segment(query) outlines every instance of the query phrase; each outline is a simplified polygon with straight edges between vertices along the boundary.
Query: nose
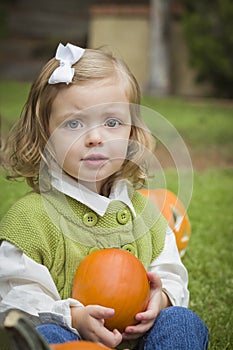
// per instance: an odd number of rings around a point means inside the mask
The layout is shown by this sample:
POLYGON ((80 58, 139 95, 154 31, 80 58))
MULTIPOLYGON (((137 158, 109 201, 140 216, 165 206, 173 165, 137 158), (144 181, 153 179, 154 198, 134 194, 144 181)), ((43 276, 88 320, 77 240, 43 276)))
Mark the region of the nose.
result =
POLYGON ((96 146, 102 144, 102 138, 100 128, 96 127, 87 132, 85 138, 85 144, 87 147, 91 147, 96 146))

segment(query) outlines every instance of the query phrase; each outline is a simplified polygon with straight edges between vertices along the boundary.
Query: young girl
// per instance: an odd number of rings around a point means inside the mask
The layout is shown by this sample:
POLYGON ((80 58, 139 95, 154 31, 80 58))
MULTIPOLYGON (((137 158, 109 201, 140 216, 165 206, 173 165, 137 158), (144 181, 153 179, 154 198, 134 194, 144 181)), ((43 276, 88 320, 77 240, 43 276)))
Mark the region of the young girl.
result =
POLYGON ((153 139, 140 117, 140 93, 138 85, 133 75, 122 61, 101 50, 82 49, 70 44, 64 46, 60 44, 55 57, 47 63, 33 84, 21 117, 10 138, 9 165, 13 172, 11 176, 25 178, 33 191, 17 202, 3 218, 0 229, 0 289, 1 311, 15 307, 39 318, 41 325, 36 328, 50 343, 59 343, 82 338, 111 347, 135 349, 207 349, 208 331, 200 318, 187 308, 189 296, 187 288, 188 279, 186 270, 180 259, 173 234, 153 204, 137 191, 147 181, 148 159, 154 147, 153 139), (75 272, 81 260, 93 250, 114 247, 128 250, 139 258, 147 269, 150 282, 150 300, 146 311, 135 315, 138 325, 126 327, 122 335, 118 330, 110 331, 104 327, 104 320, 112 316, 115 310, 99 305, 84 306, 77 300, 72 299, 72 284, 75 272))

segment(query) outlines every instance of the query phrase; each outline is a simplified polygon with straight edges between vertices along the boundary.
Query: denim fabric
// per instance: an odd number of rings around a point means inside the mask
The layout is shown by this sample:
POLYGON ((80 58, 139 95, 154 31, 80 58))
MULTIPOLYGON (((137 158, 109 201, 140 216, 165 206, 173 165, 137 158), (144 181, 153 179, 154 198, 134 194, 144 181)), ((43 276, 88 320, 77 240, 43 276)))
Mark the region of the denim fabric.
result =
POLYGON ((153 326, 144 338, 144 350, 206 350, 208 346, 208 329, 204 323, 195 313, 188 309, 183 307, 177 307, 173 306, 162 310, 156 320, 153 326))
MULTIPOLYGON (((138 348, 146 350, 206 350, 208 346, 208 329, 202 320, 193 312, 187 308, 179 307, 170 307, 161 311, 150 331, 144 336, 138 348)), ((79 340, 78 336, 67 329, 55 324, 47 324, 36 327, 37 331, 46 339, 48 343, 61 343, 69 341, 79 340)))
POLYGON ((47 342, 51 344, 55 344, 62 343, 70 341, 75 341, 81 339, 76 334, 69 330, 59 325, 53 324, 45 324, 43 325, 37 326, 36 329, 43 337, 47 342))

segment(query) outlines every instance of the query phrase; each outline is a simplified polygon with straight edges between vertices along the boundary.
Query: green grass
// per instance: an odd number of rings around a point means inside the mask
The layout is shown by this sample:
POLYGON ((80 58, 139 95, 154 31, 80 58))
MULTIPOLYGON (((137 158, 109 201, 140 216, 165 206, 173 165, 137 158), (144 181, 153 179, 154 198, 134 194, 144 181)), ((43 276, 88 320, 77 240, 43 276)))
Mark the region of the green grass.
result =
MULTIPOLYGON (((164 99, 153 99, 145 96, 143 100, 143 105, 155 110, 163 116, 174 125, 184 140, 189 150, 193 157, 198 157, 204 153, 210 158, 225 159, 225 162, 231 162, 233 165, 233 103, 225 103, 221 104, 216 102, 210 102, 206 101, 194 102, 176 98, 164 99)), ((156 124, 152 118, 148 119, 145 118, 150 129, 156 133, 156 124)))
POLYGON ((26 192, 30 191, 30 189, 24 181, 10 181, 5 178, 5 174, 2 170, 2 172, 0 172, 0 182, 1 194, 0 215, 0 220, 4 215, 13 203, 18 199, 23 196, 26 192))
POLYGON ((191 297, 190 308, 199 314, 205 321, 208 326, 210 333, 210 349, 233 349, 233 319, 232 298, 233 284, 232 265, 233 237, 233 223, 232 214, 233 192, 232 182, 233 176, 233 169, 226 170, 210 170, 203 173, 196 173, 194 180, 194 189, 191 203, 189 209, 189 214, 192 225, 192 233, 189 245, 185 256, 184 257, 184 262, 189 272, 191 297))
MULTIPOLYGON (((232 262, 233 240, 233 222, 232 213, 233 191, 232 181, 233 177, 233 168, 221 169, 217 167, 200 171, 194 170, 194 182, 192 198, 188 211, 192 227, 191 238, 183 260, 189 272, 189 284, 191 296, 190 308, 199 314, 207 324, 210 332, 210 350, 228 350, 233 349, 233 326, 232 297, 233 285, 232 262)), ((148 97, 143 99, 143 104, 156 110, 168 119, 178 130, 191 149, 208 155, 208 149, 213 147, 229 160, 232 159, 233 141, 233 105, 225 105, 215 102, 195 102, 172 98, 154 99, 148 97)), ((10 125, 19 114, 27 95, 29 84, 9 84, 0 83, 1 113, 5 121, 10 125)), ((7 182, 1 175, 0 179, 1 193, 0 218, 16 200, 29 189, 24 183, 7 182)), ((165 173, 168 187, 175 192, 177 191, 177 172, 173 169, 166 169, 165 173)), ((145 120, 152 130, 156 131, 156 126, 151 119, 145 120)))
POLYGON ((19 116, 24 105, 26 101, 30 86, 30 84, 28 83, 11 82, 8 81, 4 82, 0 82, 0 114, 2 121, 2 134, 9 130, 12 125, 19 116))
MULTIPOLYGON (((177 98, 163 99, 155 99, 144 97, 143 100, 143 105, 155 110, 168 119, 177 129, 181 134, 184 139, 194 147, 199 147, 203 148, 212 144, 227 145, 233 149, 233 102, 231 104, 226 102, 225 104, 215 103, 206 101, 194 102, 177 98)), ((153 124, 153 120, 148 121, 148 122, 153 130, 157 126, 153 124)))

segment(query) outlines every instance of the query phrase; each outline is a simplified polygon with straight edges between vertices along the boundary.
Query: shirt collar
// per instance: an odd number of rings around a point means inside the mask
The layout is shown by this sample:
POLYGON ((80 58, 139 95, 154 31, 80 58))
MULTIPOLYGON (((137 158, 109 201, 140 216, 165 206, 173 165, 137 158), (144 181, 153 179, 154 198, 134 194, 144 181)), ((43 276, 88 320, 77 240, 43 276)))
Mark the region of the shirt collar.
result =
POLYGON ((132 203, 129 197, 127 188, 127 184, 125 180, 121 180, 115 183, 115 185, 113 186, 109 197, 105 197, 93 192, 84 186, 79 183, 74 179, 68 175, 63 172, 57 171, 52 168, 51 173, 51 180, 52 186, 61 192, 77 200, 87 206, 94 211, 99 215, 102 216, 106 213, 108 206, 112 201, 117 200, 122 202, 128 206, 132 213, 134 217, 136 217, 136 213, 132 203))

